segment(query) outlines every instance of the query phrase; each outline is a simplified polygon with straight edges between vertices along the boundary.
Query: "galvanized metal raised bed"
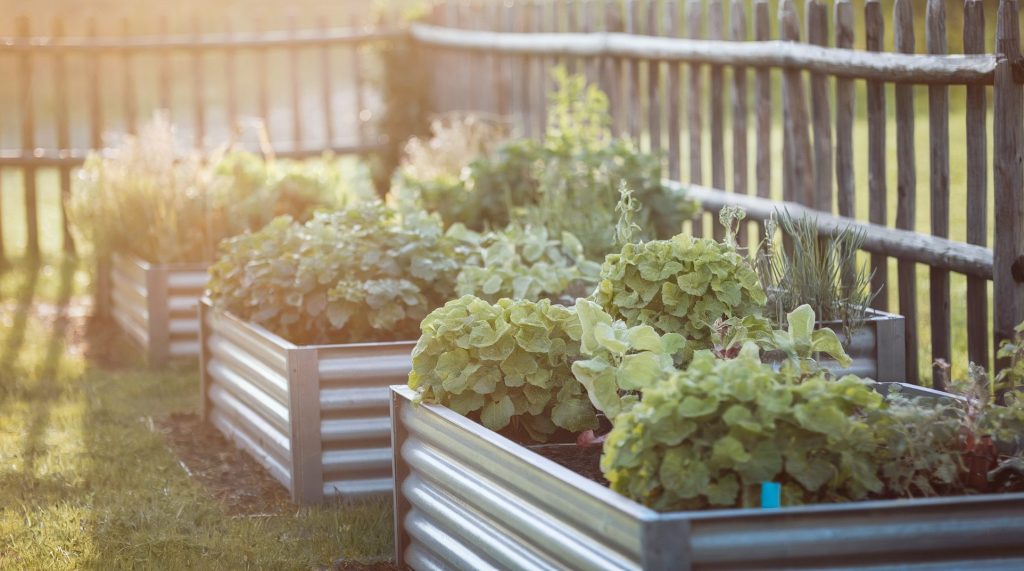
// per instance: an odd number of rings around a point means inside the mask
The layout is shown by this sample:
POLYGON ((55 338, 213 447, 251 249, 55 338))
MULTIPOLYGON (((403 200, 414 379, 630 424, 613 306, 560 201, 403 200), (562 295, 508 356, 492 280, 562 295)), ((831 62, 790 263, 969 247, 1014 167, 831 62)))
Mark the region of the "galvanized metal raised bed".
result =
POLYGON ((129 337, 142 347, 151 366, 160 366, 173 357, 193 357, 199 355, 199 324, 195 311, 208 281, 208 264, 151 264, 134 257, 114 254, 111 265, 110 300, 111 315, 129 337))
POLYGON ((200 304, 201 340, 201 381, 204 417, 253 457, 290 491, 296 502, 315 503, 327 497, 355 498, 390 494, 393 490, 388 385, 405 381, 411 369, 412 342, 308 346, 297 346, 263 328, 214 309, 205 298, 200 304))
POLYGON ((575 569, 721 570, 799 568, 804 569, 1024 569, 1024 494, 833 504, 765 510, 757 509, 659 513, 638 504, 543 457, 446 408, 435 405, 413 405, 414 392, 402 385, 392 387, 395 494, 396 558, 399 565, 419 569, 575 569))
POLYGON ((882 382, 899 382, 907 379, 905 321, 904 316, 868 309, 863 326, 854 332, 852 339, 846 339, 839 322, 824 322, 819 325, 832 328, 838 334, 853 362, 850 367, 843 369, 832 359, 820 359, 821 363, 830 369, 838 376, 849 374, 882 382))

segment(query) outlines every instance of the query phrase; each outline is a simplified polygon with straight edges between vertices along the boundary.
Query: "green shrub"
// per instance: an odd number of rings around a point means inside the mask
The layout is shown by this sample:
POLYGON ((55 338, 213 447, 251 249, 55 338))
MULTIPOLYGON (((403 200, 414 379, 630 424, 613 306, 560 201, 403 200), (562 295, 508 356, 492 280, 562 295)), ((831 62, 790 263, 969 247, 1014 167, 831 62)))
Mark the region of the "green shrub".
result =
POLYGON ((452 227, 450 233, 462 235, 464 240, 472 244, 473 253, 467 260, 458 277, 456 290, 459 295, 473 295, 493 303, 502 298, 537 300, 544 298, 555 299, 567 293, 589 294, 596 284, 600 265, 586 259, 580 242, 571 234, 563 233, 560 240, 552 239, 544 227, 524 227, 513 225, 501 231, 478 235, 459 226, 452 227))
POLYGON ((1005 359, 1008 365, 998 372, 995 377, 995 390, 998 396, 1014 391, 1024 391, 1024 323, 1020 323, 1015 329, 1013 340, 1005 340, 1001 342, 997 355, 997 359, 1005 359))
POLYGON ((708 239, 696 239, 680 234, 669 240, 624 245, 620 253, 607 256, 601 270, 601 280, 594 298, 612 318, 624 321, 628 325, 650 325, 660 334, 679 333, 687 340, 690 350, 712 347, 713 329, 717 321, 737 316, 759 315, 766 299, 756 274, 747 261, 731 247, 708 239))
POLYGON ((869 385, 853 376, 830 382, 821 376, 795 383, 761 362, 757 347, 748 343, 736 359, 719 360, 709 351, 697 351, 689 367, 644 390, 641 402, 618 417, 606 441, 601 466, 613 490, 661 511, 758 506, 761 482, 774 481, 782 484, 784 505, 862 499, 884 488, 875 471, 876 436, 859 411, 881 407, 882 399, 869 385))
POLYGON ((223 241, 220 259, 211 267, 210 296, 218 307, 265 327, 296 343, 344 343, 409 339, 416 337, 421 319, 452 296, 460 262, 460 242, 446 235, 437 216, 407 213, 401 216, 379 202, 371 201, 334 213, 318 213, 304 225, 283 216, 263 229, 223 241))
POLYGON ((422 335, 413 352, 413 368, 408 386, 419 391, 422 402, 438 403, 477 420, 493 431, 521 428, 534 440, 544 442, 560 428, 574 433, 597 427, 596 415, 582 386, 572 377, 571 364, 579 355, 580 326, 574 312, 545 300, 537 301, 501 299, 495 305, 471 296, 463 296, 432 312, 422 323, 422 335))
MULTIPOLYGON (((511 141, 471 162, 459 175, 420 181, 404 177, 397 182, 400 200, 441 213, 447 224, 462 223, 474 230, 505 227, 510 222, 544 227, 556 236, 568 231, 580 240, 588 257, 599 259, 614 249, 615 208, 622 184, 633 190, 643 207, 638 218, 642 232, 640 238, 670 237, 680 230, 682 221, 693 216, 694 204, 661 185, 661 157, 639 152, 633 143, 612 138, 608 122, 608 100, 596 87, 587 85, 584 77, 557 70, 554 75, 558 87, 551 96, 547 131, 542 141, 524 140, 511 141), (566 215, 583 212, 587 215, 566 215)), ((465 145, 455 145, 453 152, 462 153, 465 145)))
POLYGON ((252 152, 233 150, 225 153, 211 163, 208 185, 213 204, 221 211, 220 216, 229 224, 231 235, 247 230, 259 229, 277 217, 287 215, 301 222, 308 220, 317 209, 334 210, 374 197, 373 190, 369 185, 369 174, 363 166, 353 162, 345 162, 328 153, 319 158, 300 161, 285 159, 266 160, 252 152), (353 171, 358 173, 358 178, 349 175, 353 171))
POLYGON ((137 137, 126 137, 124 143, 109 156, 93 154, 88 157, 75 182, 68 213, 74 225, 93 245, 97 255, 103 257, 115 251, 136 256, 151 263, 207 262, 215 257, 218 242, 224 238, 261 227, 278 215, 286 214, 304 220, 318 207, 333 208, 359 200, 367 194, 347 172, 358 171, 354 163, 342 163, 329 156, 310 161, 266 160, 250 153, 235 150, 208 158, 184 149, 177 143, 174 127, 159 115, 154 121, 144 126, 137 137))

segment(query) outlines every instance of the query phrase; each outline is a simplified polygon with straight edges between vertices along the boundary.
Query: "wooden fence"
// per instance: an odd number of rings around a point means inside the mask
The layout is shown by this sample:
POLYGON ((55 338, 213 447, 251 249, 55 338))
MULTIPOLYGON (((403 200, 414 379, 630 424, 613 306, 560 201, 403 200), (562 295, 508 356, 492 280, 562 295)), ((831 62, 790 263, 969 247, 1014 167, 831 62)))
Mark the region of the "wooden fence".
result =
MULTIPOLYGON (((172 116, 175 123, 190 128, 195 148, 205 148, 210 130, 234 133, 241 118, 239 89, 256 87, 256 118, 269 129, 272 103, 269 96, 273 84, 288 83, 287 122, 291 129, 283 149, 276 149, 276 156, 295 157, 318 155, 329 149, 339 154, 365 153, 379 148, 378 137, 364 119, 368 104, 367 56, 360 47, 402 36, 392 25, 372 29, 355 23, 345 28, 329 27, 324 19, 318 29, 299 30, 293 24, 288 30, 252 33, 199 33, 199 20, 193 20, 193 34, 169 34, 166 19, 159 21, 160 34, 134 37, 126 23, 117 37, 97 35, 95 21, 88 21, 85 36, 67 37, 63 21, 58 19, 47 36, 33 35, 34 28, 28 18, 19 18, 16 37, 0 38, 0 63, 14 63, 15 73, 7 77, 14 85, 15 101, 0 101, 0 112, 19 115, 20 141, 16 148, 0 148, 0 171, 19 171, 23 180, 27 257, 40 256, 37 179, 41 168, 58 170, 62 207, 71 187, 72 172, 90 151, 104 148, 104 134, 115 125, 127 133, 135 132, 137 120, 173 107, 172 94, 185 92, 190 100, 189 117, 172 116), (346 133, 335 133, 340 79, 351 87, 351 101, 345 103, 343 123, 359 126, 346 133), (48 126, 55 130, 55 147, 39 148, 41 103, 53 108, 45 111, 48 126), (301 101, 309 88, 320 89, 318 107, 312 114, 301 101), (243 85, 239 78, 243 60, 254 67, 255 85, 243 85), (141 85, 139 72, 144 65, 155 65, 155 85, 141 85), (313 87, 300 80, 300 69, 312 65, 319 79, 313 87), (72 128, 87 127, 87 144, 75 147, 72 143, 72 128), (274 77, 267 76, 272 57, 287 58, 274 77), (71 118, 69 98, 85 104, 80 117, 71 118), (316 140, 303 127, 316 121, 324 134, 316 140), (187 75, 172 73, 173 63, 181 63, 186 58, 187 75), (217 54, 225 66, 212 74, 209 63, 217 54), (110 100, 119 100, 124 106, 111 118, 110 100), (208 95, 214 86, 224 92, 217 102, 208 95), (106 63, 120 63, 117 74, 107 73, 106 63), (47 83, 40 80, 43 71, 53 75, 47 83), (142 98, 141 93, 155 90, 155 97, 142 98)), ((62 208, 62 219, 43 222, 63 225, 63 250, 73 253, 74 245, 62 208)), ((8 252, 0 225, 0 266, 6 265, 8 252)))
MULTIPOLYGON (((407 33, 434 58, 433 98, 438 110, 479 110, 513 116, 527 136, 539 136, 544 129, 546 100, 552 84, 548 71, 556 62, 585 73, 609 95, 615 132, 633 137, 646 149, 664 153, 667 178, 684 183, 712 211, 728 203, 742 203, 752 217, 764 219, 779 201, 820 212, 819 224, 827 233, 860 216, 881 309, 888 309, 891 288, 907 323, 907 380, 918 381, 920 332, 929 332, 932 358, 954 362, 951 309, 951 273, 966 276, 966 295, 955 299, 957 310, 966 305, 967 360, 987 365, 996 347, 1024 317, 1024 118, 1017 0, 964 0, 961 17, 947 20, 947 10, 961 10, 960 2, 926 0, 924 54, 915 54, 914 6, 924 1, 834 0, 830 8, 818 0, 806 0, 802 16, 792 0, 499 0, 438 2, 428 23, 412 24, 407 33), (927 266, 928 322, 919 310, 917 266, 927 266), (965 219, 965 240, 950 239, 951 210, 965 219), (951 189, 951 165, 966 165, 962 188, 951 189), (949 35, 962 36, 963 54, 948 54, 949 35), (926 202, 930 210, 918 234, 918 205, 926 202), (951 142, 951 118, 963 136, 951 142), (919 159, 917 145, 928 146, 927 160, 919 159), (886 53, 888 26, 895 51, 886 53), (961 22, 962 29, 947 29, 947 22, 961 22), (926 121, 914 110, 927 105, 926 121), (985 31, 995 25, 994 43, 985 31)), ((14 58, 21 127, 19 148, 0 150, 0 169, 19 169, 23 172, 29 253, 39 250, 35 181, 38 168, 59 168, 62 192, 68 193, 71 170, 90 148, 101 148, 105 122, 102 99, 111 89, 100 72, 100 59, 154 57, 159 68, 156 108, 168 106, 171 79, 166 61, 174 53, 191 59, 192 131, 198 146, 211 122, 204 59, 216 51, 225 55, 226 120, 237 119, 236 54, 249 51, 257 53, 259 116, 268 117, 266 60, 275 52, 294 61, 303 50, 320 52, 323 97, 317 120, 333 126, 331 53, 407 34, 351 28, 252 34, 194 34, 118 39, 64 37, 59 23, 50 37, 33 36, 29 21, 21 20, 17 37, 0 39, 0 58, 14 58), (85 63, 89 146, 77 150, 69 143, 65 61, 73 55, 85 63), (36 148, 34 65, 49 58, 55 77, 56 149, 36 148)), ((326 145, 340 152, 372 151, 377 140, 363 136, 341 146, 334 134, 312 147, 302 125, 299 82, 292 75, 290 81, 293 155, 320 153, 326 145)), ((122 80, 125 118, 142 115, 130 64, 122 80)), ((350 73, 356 85, 353 109, 358 116, 365 107, 361 60, 355 56, 350 73)), ((693 233, 722 232, 713 221, 694 221, 693 233)), ((0 230, 0 262, 5 252, 0 230)), ((65 247, 73 246, 65 229, 65 247)))
MULTIPOLYGON (((654 151, 665 152, 668 178, 687 182, 709 210, 740 201, 752 216, 763 219, 774 211, 773 197, 823 213, 856 218, 858 196, 867 195, 866 228, 879 309, 889 309, 888 287, 898 289, 898 312, 907 317, 907 377, 917 383, 920 327, 930 327, 931 358, 952 362, 950 272, 966 275, 967 359, 986 365, 994 349, 1024 317, 1024 187, 1022 145, 1024 91, 1017 0, 999 0, 994 45, 986 45, 986 12, 983 0, 963 1, 962 31, 947 29, 947 9, 960 9, 961 3, 928 0, 924 17, 927 54, 915 54, 913 1, 864 1, 861 29, 852 0, 835 0, 830 9, 819 0, 806 0, 802 17, 791 0, 779 0, 775 14, 768 0, 589 0, 511 1, 500 2, 455 1, 437 4, 429 22, 411 26, 414 39, 437 56, 435 101, 444 109, 474 109, 515 116, 527 136, 543 132, 546 98, 552 84, 545 71, 556 62, 585 73, 608 93, 614 129, 654 151), (963 203, 950 204, 950 154, 967 169, 963 203), (919 321, 917 264, 928 265, 930 324, 919 321), (927 137, 916 135, 915 88, 927 89, 927 137), (950 208, 966 210, 966 244, 950 240, 950 208), (855 148, 856 107, 865 98, 866 149, 855 148), (915 234, 918 205, 925 193, 930 207, 928 234, 915 234), (964 118, 965 140, 950 141, 950 117, 964 118), (948 34, 963 34, 964 54, 948 55, 948 34), (965 90, 960 110, 951 110, 950 88, 965 90), (989 280, 994 281, 994 324, 989 327, 989 280), (885 52, 886 22, 891 22, 894 53, 885 52), (928 161, 920 165, 915 145, 928 145, 928 161), (866 152, 866 170, 856 170, 855 153, 866 152), (895 188, 890 186, 886 163, 896 162, 895 188), (995 206, 994 227, 986 220, 989 206, 995 206), (896 258, 896 272, 889 273, 887 259, 896 258), (995 202, 988 202, 990 176, 995 202)), ((833 231, 844 221, 824 215, 818 220, 824 231, 833 231)), ((700 235, 705 224, 696 222, 692 231, 700 235)))

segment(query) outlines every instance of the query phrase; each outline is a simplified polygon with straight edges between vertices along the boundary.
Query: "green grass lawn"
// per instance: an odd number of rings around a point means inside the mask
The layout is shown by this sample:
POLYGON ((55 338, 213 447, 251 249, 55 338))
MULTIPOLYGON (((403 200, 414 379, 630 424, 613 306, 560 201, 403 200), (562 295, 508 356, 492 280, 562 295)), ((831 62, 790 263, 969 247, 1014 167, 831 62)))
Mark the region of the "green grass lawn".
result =
POLYGON ((4 299, 0 313, 0 569, 309 569, 342 557, 369 561, 391 556, 391 513, 388 501, 362 505, 272 509, 266 514, 242 515, 232 514, 186 473, 153 424, 173 412, 196 412, 198 373, 195 363, 183 362, 158 373, 145 368, 132 347, 116 336, 107 353, 130 355, 113 367, 101 367, 83 354, 90 338, 84 332, 83 277, 77 261, 59 265, 45 264, 36 271, 23 263, 0 278, 4 299))

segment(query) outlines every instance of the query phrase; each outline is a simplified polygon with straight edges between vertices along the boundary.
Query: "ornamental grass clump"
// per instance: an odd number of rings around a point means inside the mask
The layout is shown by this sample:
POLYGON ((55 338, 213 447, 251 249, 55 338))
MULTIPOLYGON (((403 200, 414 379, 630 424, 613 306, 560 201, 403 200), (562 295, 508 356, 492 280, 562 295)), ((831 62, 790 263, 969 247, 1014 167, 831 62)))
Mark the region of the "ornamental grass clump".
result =
POLYGON ((133 255, 151 263, 209 262, 216 256, 218 242, 227 237, 262 227, 278 215, 288 215, 305 222, 317 208, 333 209, 365 199, 371 193, 348 173, 359 170, 328 155, 311 161, 272 160, 243 151, 229 150, 203 155, 180 146, 176 131, 162 114, 141 128, 138 136, 129 136, 109 154, 90 154, 79 174, 70 201, 69 216, 74 225, 93 244, 96 254, 102 258, 114 252, 133 255))
POLYGON ((392 341, 416 338, 421 318, 452 297, 461 259, 460 242, 446 234, 438 216, 410 213, 400 214, 375 200, 333 213, 317 213, 304 225, 282 216, 263 229, 223 241, 220 259, 210 269, 209 295, 218 308, 262 326, 298 344, 392 341))
POLYGON ((413 367, 408 385, 420 392, 419 401, 444 405, 479 422, 491 430, 522 430, 533 441, 545 442, 560 429, 575 433, 597 427, 597 416, 582 385, 574 379, 571 365, 579 357, 580 325, 574 311, 544 300, 536 301, 502 299, 493 304, 472 296, 463 296, 434 311, 421 324, 422 335, 412 354, 413 367))
POLYGON ((601 468, 613 490, 660 511, 759 506, 761 485, 765 481, 782 483, 783 505, 858 500, 885 488, 875 471, 876 436, 861 411, 879 408, 883 399, 865 381, 849 376, 833 382, 820 375, 794 383, 761 361, 756 345, 747 344, 735 359, 721 360, 709 351, 698 351, 687 369, 667 376, 661 382, 644 390, 641 402, 619 416, 605 442, 601 468))
POLYGON ((220 233, 220 220, 214 217, 209 197, 204 191, 204 172, 201 157, 178 144, 176 131, 163 115, 157 115, 155 119, 141 128, 138 136, 128 136, 110 155, 90 154, 78 174, 69 205, 69 217, 75 228, 92 244, 98 256, 105 256, 115 251, 133 255, 152 263, 198 262, 212 259, 220 233))
POLYGON ((794 217, 787 212, 777 212, 765 226, 765 237, 759 246, 756 261, 763 288, 769 294, 766 313, 777 324, 784 324, 784 316, 802 304, 810 305, 821 321, 836 321, 847 339, 851 339, 854 332, 862 326, 868 309, 877 292, 871 290, 872 273, 865 263, 858 263, 857 256, 865 240, 865 232, 846 228, 828 237, 820 235, 815 219, 808 216, 794 217), (780 229, 790 246, 782 248, 775 240, 776 229, 780 229))
POLYGON ((712 347, 714 326, 720 320, 738 316, 760 315, 766 299, 757 275, 746 259, 731 246, 708 239, 695 239, 688 235, 680 234, 671 239, 624 245, 620 253, 607 256, 601 270, 601 280, 593 299, 614 319, 622 320, 628 325, 651 325, 659 334, 678 333, 686 340, 690 351, 712 347))

